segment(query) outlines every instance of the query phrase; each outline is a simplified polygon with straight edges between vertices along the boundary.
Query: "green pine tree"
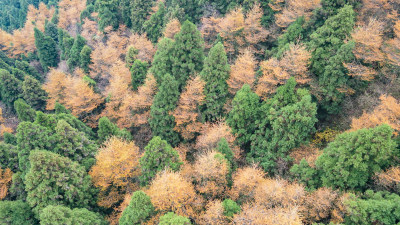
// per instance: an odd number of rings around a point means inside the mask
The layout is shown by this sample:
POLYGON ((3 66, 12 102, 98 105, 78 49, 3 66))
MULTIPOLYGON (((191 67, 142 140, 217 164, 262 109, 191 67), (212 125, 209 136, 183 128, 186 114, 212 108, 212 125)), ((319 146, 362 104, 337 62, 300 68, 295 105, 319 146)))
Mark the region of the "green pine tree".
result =
POLYGON ((176 215, 176 214, 172 212, 169 212, 164 215, 160 217, 159 224, 160 225, 191 225, 190 219, 182 216, 176 215))
POLYGON ((0 69, 0 93, 2 101, 10 108, 12 108, 15 101, 19 98, 22 91, 21 85, 21 81, 17 79, 11 74, 7 71, 2 69, 0 69))
POLYGON ((36 111, 22 99, 19 99, 14 102, 14 108, 17 114, 18 118, 18 120, 22 122, 23 121, 32 122, 35 120, 36 116, 36 111))
POLYGON ((35 28, 34 29, 35 45, 37 49, 39 59, 42 66, 45 71, 48 71, 49 67, 57 67, 59 60, 57 49, 57 45, 55 41, 49 36, 44 35, 39 29, 35 28))
POLYGON ((174 171, 178 171, 183 163, 180 159, 178 152, 171 147, 166 141, 155 135, 145 148, 144 154, 139 160, 142 173, 140 177, 140 182, 141 180, 142 185, 147 185, 155 176, 159 172, 163 170, 168 168, 174 171))
POLYGON ((150 113, 149 124, 151 128, 153 136, 160 136, 164 140, 169 141, 167 142, 174 146, 179 142, 179 137, 178 133, 174 130, 175 124, 175 120, 174 116, 170 114, 176 107, 177 102, 179 97, 178 84, 170 74, 166 74, 160 87, 158 92, 155 96, 153 102, 150 113))
POLYGON ((189 21, 185 21, 182 25, 180 32, 175 35, 175 41, 172 53, 172 74, 178 82, 180 88, 184 87, 188 78, 193 75, 201 71, 203 67, 204 53, 204 41, 200 33, 195 24, 194 24, 189 21))
POLYGON ((119 220, 119 224, 122 225, 138 225, 143 223, 155 213, 155 210, 150 198, 147 194, 142 191, 137 191, 132 194, 131 200, 128 206, 123 212, 119 220))
POLYGON ((202 109, 204 120, 214 122, 225 114, 224 110, 224 106, 226 102, 228 95, 228 87, 227 80, 229 77, 230 67, 228 63, 227 58, 224 47, 222 43, 217 43, 210 51, 205 61, 204 67, 201 73, 201 77, 206 83, 204 89, 205 98, 205 102, 202 109))
POLYGON ((260 110, 261 114, 256 123, 258 127, 255 133, 251 138, 251 150, 248 155, 248 159, 253 162, 258 162, 265 170, 271 174, 280 172, 277 167, 278 160, 289 161, 288 151, 302 144, 307 142, 309 137, 315 130, 314 126, 317 121, 316 117, 317 105, 311 101, 311 96, 307 90, 301 89, 295 90, 296 82, 293 77, 288 80, 286 84, 278 88, 274 97, 263 103, 260 110))
POLYGON ((45 35, 50 37, 56 42, 54 43, 58 43, 58 30, 57 26, 53 23, 51 22, 47 22, 46 20, 45 31, 45 35))
POLYGON ((12 225, 35 225, 39 224, 37 220, 35 219, 29 204, 23 201, 19 200, 17 201, 0 201, 0 220, 3 224, 12 225))
POLYGON ((25 182, 26 190, 28 194, 27 201, 31 207, 37 218, 38 218, 41 211, 49 205, 64 205, 73 208, 88 208, 95 204, 95 190, 92 185, 90 176, 86 173, 85 169, 76 162, 74 162, 67 158, 48 151, 35 150, 31 152, 29 159, 31 166, 25 177, 25 182), (42 191, 44 187, 46 191, 42 191))
POLYGON ((135 60, 130 70, 131 74, 131 76, 133 89, 135 92, 138 88, 140 86, 143 84, 146 78, 147 72, 149 66, 147 62, 141 61, 140 59, 136 59, 138 60, 135 60))
POLYGON ((165 24, 165 18, 167 11, 164 2, 160 2, 158 5, 158 9, 156 13, 152 14, 149 20, 145 21, 143 24, 143 28, 147 35, 150 41, 154 42, 152 43, 157 43, 163 32, 165 24))
POLYGON ((129 68, 131 68, 133 64, 136 59, 138 54, 138 50, 136 49, 132 46, 130 46, 127 53, 126 54, 125 58, 126 66, 129 68))
POLYGON ((135 32, 142 33, 143 31, 143 25, 147 19, 147 18, 150 14, 153 4, 154 0, 132 0, 130 4, 131 12, 131 27, 135 32))
POLYGON ((0 142, 0 167, 1 169, 5 169, 7 168, 11 169, 14 173, 18 171, 19 167, 18 162, 19 164, 18 157, 18 149, 15 145, 11 144, 8 143, 4 141, 5 142, 0 142))
POLYGON ((48 97, 47 92, 42 89, 41 85, 38 80, 34 79, 34 78, 29 76, 25 76, 25 78, 23 82, 22 83, 22 93, 21 97, 33 107, 34 109, 39 110, 44 110, 46 106, 46 101, 48 97))
POLYGON ((95 4, 96 11, 99 13, 99 27, 100 31, 104 31, 105 27, 111 26, 115 31, 119 26, 119 9, 118 11, 119 1, 117 0, 97 0, 95 4))
POLYGON ((77 66, 79 65, 80 61, 80 54, 85 45, 86 41, 81 35, 77 35, 76 40, 75 38, 74 43, 72 46, 70 50, 69 57, 67 63, 70 69, 72 70, 77 66))
POLYGON ((260 113, 260 99, 257 94, 253 93, 249 85, 245 84, 236 94, 232 102, 232 108, 228 115, 227 124, 232 128, 232 132, 236 135, 236 139, 239 144, 247 149, 251 140, 251 136, 254 134, 257 127, 255 121, 259 119, 260 113))
POLYGON ((378 127, 367 129, 362 129, 352 132, 346 132, 337 136, 334 141, 329 144, 324 150, 322 155, 316 160, 316 168, 321 170, 321 177, 323 186, 345 189, 351 189, 364 190, 367 183, 374 174, 385 168, 392 162, 396 147, 396 143, 392 139, 393 130, 387 125, 382 125, 378 127))
POLYGON ((130 133, 125 129, 120 129, 114 124, 106 117, 102 117, 99 121, 98 130, 97 132, 98 136, 98 141, 100 144, 103 143, 110 138, 110 137, 115 136, 122 138, 126 140, 132 140, 132 137, 130 133))
POLYGON ((85 45, 82 49, 80 53, 79 60, 80 67, 84 70, 85 73, 89 73, 89 67, 92 62, 91 61, 91 55, 92 51, 90 47, 87 45, 85 45))
POLYGON ((159 84, 160 86, 164 76, 164 75, 168 74, 172 74, 172 65, 173 63, 172 58, 172 54, 174 50, 174 41, 168 38, 164 38, 159 41, 159 42, 157 46, 157 51, 154 57, 150 71, 154 76, 156 78, 158 86, 159 84))
POLYGON ((83 208, 75 208, 71 210, 70 208, 60 205, 52 206, 54 205, 49 205, 41 211, 39 216, 41 225, 64 225, 69 224, 92 225, 96 224, 97 225, 103 225, 107 224, 100 214, 92 212, 87 209, 83 208))

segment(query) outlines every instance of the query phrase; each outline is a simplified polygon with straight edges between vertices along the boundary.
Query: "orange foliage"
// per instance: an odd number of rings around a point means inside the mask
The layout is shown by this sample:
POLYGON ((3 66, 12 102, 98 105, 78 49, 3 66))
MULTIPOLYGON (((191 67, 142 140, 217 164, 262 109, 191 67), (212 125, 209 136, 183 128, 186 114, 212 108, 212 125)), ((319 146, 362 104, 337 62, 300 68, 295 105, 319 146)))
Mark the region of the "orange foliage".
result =
POLYGON ((82 28, 81 36, 82 36, 86 39, 88 44, 91 46, 95 46, 96 42, 96 38, 99 38, 97 37, 102 35, 101 34, 98 29, 98 23, 95 21, 90 20, 89 18, 85 18, 83 21, 82 28))
POLYGON ((293 22, 299 17, 304 16, 307 18, 312 15, 312 11, 317 8, 321 6, 320 3, 321 0, 310 0, 306 1, 300 0, 286 0, 285 2, 285 6, 284 8, 280 7, 281 6, 276 3, 282 3, 282 0, 278 1, 273 2, 276 4, 269 4, 276 7, 272 7, 273 10, 280 11, 279 13, 275 15, 276 20, 276 24, 280 27, 286 28, 288 26, 293 22))
POLYGON ((250 204, 246 204, 242 207, 242 211, 238 214, 234 215, 233 222, 235 224, 243 224, 266 225, 302 225, 301 218, 298 212, 297 207, 287 208, 279 208, 267 209, 262 206, 250 204))
POLYGON ((174 129, 180 133, 181 133, 182 137, 188 140, 194 138, 196 133, 200 132, 201 128, 200 116, 198 108, 203 102, 205 97, 203 93, 205 83, 199 76, 195 76, 187 82, 186 89, 182 93, 179 100, 178 104, 174 112, 172 113, 175 118, 176 125, 174 129))
POLYGON ((400 66, 400 20, 397 20, 394 26, 394 30, 395 36, 393 39, 388 40, 385 44, 383 49, 386 54, 387 58, 391 64, 398 66, 400 66))
POLYGON ((383 124, 387 124, 392 127, 396 131, 400 131, 400 104, 396 99, 391 96, 382 95, 380 98, 381 104, 374 109, 371 113, 364 112, 360 118, 352 120, 351 131, 357 130, 363 128, 371 128, 383 124))
POLYGON ((255 187, 254 195, 255 203, 263 206, 267 208, 272 208, 276 207, 281 208, 288 208, 293 207, 300 204, 305 196, 305 191, 303 186, 296 183, 290 183, 285 180, 279 179, 274 179, 268 178, 263 181, 255 187))
POLYGON ((76 29, 75 25, 80 22, 80 17, 81 13, 86 7, 86 0, 62 0, 58 3, 59 9, 59 24, 58 22, 59 27, 60 27, 69 31, 72 29, 76 29))
POLYGON ((228 13, 225 17, 221 18, 210 17, 210 18, 202 18, 203 27, 201 29, 203 36, 210 47, 210 42, 216 39, 216 35, 219 34, 223 38, 226 51, 230 54, 234 54, 237 50, 243 51, 247 48, 251 48, 252 51, 259 52, 257 46, 258 43, 264 41, 269 33, 261 24, 261 18, 263 14, 262 10, 259 4, 254 4, 253 8, 245 15, 243 12, 242 8, 237 8, 228 13))
POLYGON ((214 198, 223 196, 225 193, 225 189, 227 186, 227 176, 230 170, 229 165, 227 160, 223 158, 221 154, 214 151, 202 155, 197 159, 193 166, 193 177, 196 184, 195 189, 200 193, 204 195, 209 198, 214 198))
POLYGON ((4 117, 3 116, 3 110, 4 109, 0 108, 0 137, 4 137, 3 136, 5 132, 12 133, 13 133, 13 129, 11 127, 7 127, 5 124, 5 122, 6 122, 4 117))
POLYGON ((175 35, 176 34, 180 31, 181 27, 181 25, 178 19, 174 18, 167 23, 163 33, 164 37, 170 38, 173 39, 175 35))
POLYGON ((304 84, 310 81, 308 77, 308 70, 307 70, 310 58, 311 58, 311 53, 306 50, 305 46, 298 44, 291 44, 289 49, 285 52, 280 60, 273 58, 270 59, 261 63, 261 68, 263 75, 259 79, 258 84, 256 88, 256 93, 261 96, 264 97, 269 94, 274 93, 278 85, 283 84, 291 77, 295 77, 298 84, 304 84))
POLYGON ((233 184, 232 188, 230 192, 230 196, 233 200, 241 202, 249 202, 254 200, 256 188, 265 181, 265 174, 263 170, 254 166, 249 167, 241 168, 234 173, 233 178, 233 184))
POLYGON ((55 10, 52 6, 49 10, 47 7, 42 1, 39 5, 38 9, 33 6, 34 5, 29 5, 27 14, 27 18, 24 27, 18 30, 14 30, 12 35, 8 34, 0 29, 0 47, 3 47, 3 50, 7 51, 10 56, 16 56, 22 54, 27 55, 28 52, 33 52, 36 50, 34 34, 34 29, 36 26, 39 30, 44 31, 45 21, 51 19, 55 10))
POLYGON ((293 162, 295 164, 299 164, 304 157, 311 167, 313 167, 315 166, 315 162, 316 160, 322 152, 321 150, 316 147, 317 146, 310 144, 312 145, 307 145, 301 146, 290 151, 290 157, 294 159, 293 162))
POLYGON ((210 123, 203 124, 202 131, 200 132, 200 136, 198 136, 195 147, 201 152, 206 152, 206 151, 215 149, 217 147, 218 143, 221 139, 221 138, 225 138, 229 144, 229 146, 233 152, 236 159, 240 158, 241 151, 239 147, 234 144, 235 140, 235 138, 232 134, 231 132, 231 128, 227 125, 225 121, 221 121, 214 124, 210 124, 210 123))
POLYGON ((147 191, 147 193, 150 197, 155 209, 164 212, 164 213, 172 211, 179 215, 193 218, 198 210, 202 208, 202 199, 197 195, 191 182, 184 179, 179 173, 175 172, 168 171, 164 171, 159 173, 153 181, 150 187, 147 191))
POLYGON ((116 208, 114 210, 111 214, 112 215, 107 216, 106 218, 110 225, 117 225, 119 224, 119 220, 122 215, 123 211, 127 208, 130 203, 132 195, 133 194, 129 193, 125 195, 123 200, 121 204, 116 208))
MULTIPOLYGON (((145 61, 149 63, 152 62, 153 57, 156 51, 156 49, 150 40, 148 39, 147 38, 145 34, 140 35, 136 34, 134 34, 130 37, 129 42, 131 45, 132 46, 139 51, 137 57, 137 58, 143 61, 145 61)), ((128 49, 125 49, 127 50, 123 52, 127 52, 128 49)))
POLYGON ((362 0, 362 6, 360 9, 358 21, 365 22, 370 18, 376 18, 385 22, 386 26, 391 26, 393 23, 393 21, 398 19, 398 13, 397 11, 400 3, 398 1, 388 0, 362 0))
POLYGON ((376 75, 378 74, 377 71, 370 67, 368 67, 356 62, 351 62, 353 63, 345 63, 343 64, 345 68, 349 71, 348 74, 350 76, 357 77, 361 79, 362 80, 369 81, 373 80, 376 75))
POLYGON ((47 80, 45 84, 43 86, 44 90, 48 93, 48 97, 46 109, 49 110, 53 110, 57 101, 61 103, 65 102, 66 94, 66 87, 67 89, 69 79, 67 78, 67 74, 59 70, 53 69, 51 69, 47 76, 47 80))
POLYGON ((241 89, 244 84, 248 84, 251 88, 252 87, 255 80, 255 71, 257 63, 257 62, 250 50, 245 50, 243 54, 239 55, 234 65, 231 66, 230 78, 227 82, 229 86, 229 90, 231 94, 235 94, 237 91, 241 89))
POLYGON ((11 184, 12 178, 13 173, 12 172, 9 168, 7 168, 4 170, 0 168, 0 200, 4 199, 7 195, 8 189, 11 184))
POLYGON ((398 167, 392 167, 387 170, 376 174, 374 178, 375 182, 379 185, 385 188, 386 190, 391 191, 395 191, 396 187, 397 189, 400 182, 400 168, 398 167))
POLYGON ((303 222, 307 224, 311 224, 322 221, 322 220, 330 218, 332 213, 335 208, 335 203, 339 196, 336 192, 328 188, 324 187, 312 192, 307 195, 302 204, 300 208, 300 212, 303 217, 303 222))
POLYGON ((218 225, 229 224, 228 218, 224 215, 224 208, 221 201, 219 200, 214 200, 216 201, 209 202, 206 207, 206 209, 203 214, 200 215, 198 220, 196 222, 201 225, 205 225, 212 224, 218 225))
POLYGON ((91 169, 89 173, 91 175, 94 185, 100 188, 102 197, 100 201, 102 206, 108 207, 120 200, 125 193, 134 191, 136 185, 131 181, 140 175, 139 161, 140 155, 139 149, 134 142, 128 142, 112 136, 99 151, 96 157, 96 164, 91 169))

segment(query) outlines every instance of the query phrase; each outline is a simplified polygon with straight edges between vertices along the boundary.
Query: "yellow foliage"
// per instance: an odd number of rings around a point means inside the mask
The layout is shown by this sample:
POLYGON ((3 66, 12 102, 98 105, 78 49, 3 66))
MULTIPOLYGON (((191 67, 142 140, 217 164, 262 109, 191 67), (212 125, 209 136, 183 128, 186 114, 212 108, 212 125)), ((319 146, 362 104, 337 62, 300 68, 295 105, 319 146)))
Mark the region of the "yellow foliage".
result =
POLYGON ((265 174, 263 170, 254 166, 249 167, 239 168, 233 175, 232 179, 233 183, 232 187, 230 191, 230 196, 232 200, 242 202, 249 202, 253 201, 255 196, 257 187, 267 179, 264 178, 265 174))
POLYGON ((8 190, 10 185, 11 185, 12 177, 13 173, 12 172, 9 168, 7 168, 4 170, 0 168, 0 200, 4 199, 7 195, 8 190))

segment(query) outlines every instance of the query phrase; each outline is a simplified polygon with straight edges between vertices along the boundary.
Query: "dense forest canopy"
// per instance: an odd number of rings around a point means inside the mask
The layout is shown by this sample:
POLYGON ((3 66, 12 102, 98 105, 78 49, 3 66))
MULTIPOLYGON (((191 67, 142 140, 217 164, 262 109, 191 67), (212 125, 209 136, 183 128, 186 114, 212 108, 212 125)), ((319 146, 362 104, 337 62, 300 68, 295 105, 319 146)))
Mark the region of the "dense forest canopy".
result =
POLYGON ((400 2, 396 0, 90 0, 1 0, 0 5, 0 224, 15 225, 56 225, 207 224, 383 224, 400 224, 400 2))

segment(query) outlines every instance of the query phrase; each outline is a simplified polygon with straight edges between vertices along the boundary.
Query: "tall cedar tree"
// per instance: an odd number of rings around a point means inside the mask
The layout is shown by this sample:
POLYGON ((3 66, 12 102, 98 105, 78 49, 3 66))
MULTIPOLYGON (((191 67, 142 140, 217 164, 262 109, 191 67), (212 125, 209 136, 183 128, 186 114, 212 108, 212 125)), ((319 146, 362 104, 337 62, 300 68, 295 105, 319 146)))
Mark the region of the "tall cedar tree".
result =
POLYGON ((157 43, 158 40, 162 35, 164 29, 165 23, 165 18, 167 11, 164 2, 160 2, 159 4, 158 2, 158 11, 151 15, 150 19, 144 22, 143 27, 144 30, 147 34, 147 36, 152 43, 157 43))
POLYGON ((236 94, 233 100, 232 104, 232 108, 228 115, 227 124, 232 128, 232 132, 236 135, 236 141, 242 146, 250 147, 247 145, 251 142, 251 137, 255 132, 257 128, 256 124, 256 120, 260 118, 260 99, 257 94, 253 93, 249 85, 245 84, 236 94))
POLYGON ((180 89, 185 85, 186 81, 190 76, 195 74, 201 71, 203 67, 204 53, 204 42, 202 37, 200 33, 195 24, 194 24, 189 21, 185 21, 183 24, 179 33, 175 35, 175 41, 173 50, 172 55, 172 74, 178 82, 180 89))
POLYGON ((179 137, 178 133, 174 130, 175 124, 175 120, 174 116, 170 114, 176 107, 179 96, 178 83, 171 75, 167 74, 164 77, 158 92, 155 96, 153 102, 150 113, 149 124, 151 128, 153 136, 160 136, 164 140, 174 146, 179 143, 179 137))
POLYGON ((92 62, 91 61, 91 57, 92 49, 87 45, 85 45, 82 49, 80 53, 79 59, 79 63, 80 67, 84 70, 85 73, 89 73, 89 67, 92 62))
POLYGON ((150 68, 150 72, 153 74, 157 81, 157 84, 160 85, 162 81, 164 75, 168 74, 172 74, 172 65, 173 63, 172 58, 172 54, 174 50, 174 42, 172 39, 168 38, 164 38, 159 41, 159 42, 157 46, 157 51, 155 55, 152 63, 152 67, 150 68))
POLYGON ((182 216, 180 216, 172 212, 169 212, 164 215, 160 217, 159 224, 160 225, 191 225, 190 219, 186 217, 182 216))
POLYGON ((36 117, 36 111, 22 99, 19 99, 14 102, 14 108, 17 114, 18 118, 18 119, 20 122, 25 121, 30 122, 34 122, 34 121, 36 117))
POLYGON ((51 152, 35 150, 31 152, 29 158, 31 167, 26 175, 25 180, 26 190, 28 194, 27 201, 32 208, 37 218, 40 212, 48 205, 64 205, 73 208, 88 208, 94 204, 95 198, 95 190, 92 185, 90 176, 86 173, 85 169, 76 162, 74 162, 67 158, 51 152), (47 191, 42 191, 44 187, 47 191), (63 182, 59 182, 61 178, 63 182))
POLYGON ((35 28, 34 29, 35 45, 37 49, 40 62, 42 66, 45 71, 48 71, 49 67, 57 67, 59 60, 56 42, 49 36, 44 35, 39 29, 35 28))
POLYGON ((22 83, 22 93, 21 97, 30 105, 35 109, 38 110, 44 110, 46 105, 47 95, 47 93, 43 90, 41 85, 38 80, 30 76, 25 76, 25 78, 23 82, 22 83))
POLYGON ((123 211, 122 215, 119 220, 119 225, 123 225, 142 224, 154 214, 155 210, 150 198, 147 194, 142 191, 135 191, 132 196, 129 204, 127 208, 123 211))
POLYGON ((347 132, 340 135, 324 149, 323 154, 316 160, 316 168, 321 170, 321 175, 323 186, 345 189, 355 189, 362 190, 366 188, 366 184, 373 175, 385 168, 392 162, 396 147, 395 141, 391 139, 393 130, 387 125, 382 125, 378 127, 367 129, 362 129, 352 132, 347 132))
POLYGON ((6 70, 0 69, 0 93, 2 102, 3 102, 10 108, 12 108, 14 103, 19 97, 22 91, 21 88, 21 81, 16 78, 6 70))
POLYGON ((166 4, 168 8, 173 8, 178 9, 183 11, 181 17, 181 21, 185 20, 189 20, 194 22, 197 23, 201 17, 202 15, 203 7, 201 3, 205 1, 195 0, 165 0, 166 4))
POLYGON ((80 54, 85 45, 86 41, 81 35, 77 35, 76 40, 75 38, 74 43, 72 46, 69 54, 69 58, 67 62, 68 65, 71 70, 72 70, 77 66, 79 65, 80 61, 80 54))
POLYGON ((137 91, 138 87, 144 84, 144 82, 146 78, 148 67, 149 67, 147 62, 143 61, 139 60, 141 59, 136 59, 130 69, 132 82, 133 90, 136 91, 137 91))
POLYGON ((119 18, 118 1, 116 0, 97 0, 95 4, 96 11, 99 13, 99 30, 103 32, 106 27, 111 26, 115 31, 119 26, 119 18))
POLYGON ((286 84, 278 88, 274 97, 263 103, 260 110, 261 114, 256 123, 258 127, 255 133, 252 137, 251 146, 251 150, 248 156, 248 160, 260 163, 264 170, 272 174, 278 172, 277 161, 289 161, 288 151, 306 142, 309 137, 315 130, 314 125, 317 121, 316 117, 317 105, 311 101, 311 96, 307 90, 301 89, 295 90, 296 82, 293 77, 288 80, 286 84))
POLYGON ((136 59, 139 52, 139 51, 132 46, 131 45, 128 49, 128 50, 125 57, 125 62, 127 67, 130 68, 131 68, 131 67, 136 59))
POLYGON ((346 5, 338 11, 338 14, 327 19, 322 27, 318 28, 311 36, 310 48, 313 49, 311 61, 311 71, 318 76, 318 80, 322 96, 322 106, 330 113, 337 113, 339 109, 339 106, 345 95, 337 89, 344 88, 347 86, 348 77, 343 62, 349 62, 354 57, 352 53, 352 42, 345 44, 346 38, 350 36, 354 26, 355 18, 355 14, 352 7, 348 5, 346 5))
POLYGON ((51 37, 57 44, 58 42, 58 31, 57 27, 54 23, 46 21, 45 30, 45 35, 51 37))
POLYGON ((43 79, 42 75, 32 66, 26 61, 17 61, 19 60, 15 61, 15 67, 21 70, 30 75, 36 79, 40 81, 44 80, 43 79))
POLYGON ((151 12, 154 1, 152 0, 132 0, 130 4, 131 14, 131 27, 134 31, 138 33, 142 33, 143 31, 143 25, 147 19, 151 12))
POLYGON ((109 224, 104 221, 101 215, 97 214, 84 208, 75 208, 71 210, 70 208, 60 205, 50 205, 43 209, 43 210, 40 214, 39 219, 40 217, 40 225, 63 225, 70 224, 91 225, 95 224, 98 225, 104 225, 109 224))
POLYGON ((210 121, 212 122, 217 120, 224 115, 224 106, 226 102, 228 95, 228 88, 227 79, 229 78, 230 68, 227 60, 227 56, 224 47, 222 43, 217 43, 210 51, 205 61, 204 67, 201 73, 201 77, 206 83, 204 89, 205 98, 205 102, 203 106, 203 116, 206 121, 210 121))
POLYGON ((5 224, 14 225, 33 225, 38 224, 37 220, 36 220, 28 203, 25 202, 21 200, 16 200, 18 201, 0 201, 0 221, 5 224))
POLYGON ((178 152, 171 147, 166 141, 157 136, 155 136, 148 144, 145 148, 145 153, 139 161, 142 172, 140 178, 142 185, 147 185, 155 177, 157 173, 166 169, 169 169, 173 171, 178 171, 183 163, 181 161, 178 152))

